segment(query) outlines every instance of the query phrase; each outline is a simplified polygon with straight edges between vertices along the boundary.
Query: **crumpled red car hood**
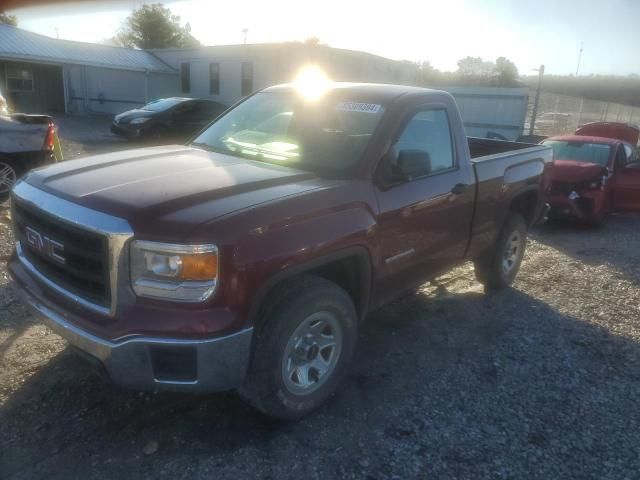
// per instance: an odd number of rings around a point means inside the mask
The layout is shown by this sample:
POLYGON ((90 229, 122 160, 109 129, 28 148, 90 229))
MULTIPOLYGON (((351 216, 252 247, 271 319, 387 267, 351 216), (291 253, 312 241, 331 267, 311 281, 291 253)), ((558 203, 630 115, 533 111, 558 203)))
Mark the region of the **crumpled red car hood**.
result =
POLYGON ((627 142, 634 146, 637 145, 640 137, 640 128, 635 125, 619 123, 620 122, 594 122, 579 127, 575 132, 576 135, 601 137, 615 139, 627 142))
POLYGON ((589 163, 570 160, 564 160, 560 159, 554 161, 551 178, 553 182, 566 182, 577 183, 597 180, 606 173, 605 167, 594 163, 589 163))

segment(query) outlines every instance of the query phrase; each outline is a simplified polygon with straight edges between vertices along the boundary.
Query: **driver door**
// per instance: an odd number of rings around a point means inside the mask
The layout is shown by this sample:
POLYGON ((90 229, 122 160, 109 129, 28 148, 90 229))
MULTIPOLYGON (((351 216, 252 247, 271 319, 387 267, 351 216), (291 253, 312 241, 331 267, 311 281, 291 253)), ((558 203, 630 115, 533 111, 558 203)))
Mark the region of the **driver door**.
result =
POLYGON ((380 209, 378 220, 379 232, 379 246, 382 265, 380 267, 380 295, 392 297, 398 292, 418 285, 461 260, 464 256, 467 247, 473 210, 475 191, 474 177, 466 158, 456 150, 454 131, 450 125, 447 109, 439 105, 425 105, 408 118, 396 140, 393 149, 402 156, 404 152, 423 160, 424 165, 414 163, 412 177, 386 188, 377 187, 376 192, 380 209))
POLYGON ((627 161, 626 165, 617 165, 618 171, 614 181, 613 190, 613 198, 614 208, 626 210, 640 210, 640 159, 636 150, 629 145, 625 144, 624 147, 627 161))

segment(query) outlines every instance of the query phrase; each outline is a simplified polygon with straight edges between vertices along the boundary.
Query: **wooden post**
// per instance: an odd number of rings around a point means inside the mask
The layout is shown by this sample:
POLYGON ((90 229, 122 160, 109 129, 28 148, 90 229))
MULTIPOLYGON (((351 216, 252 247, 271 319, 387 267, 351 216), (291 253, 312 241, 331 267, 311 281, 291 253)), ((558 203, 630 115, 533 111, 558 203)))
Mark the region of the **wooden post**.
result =
POLYGON ((545 66, 542 64, 538 70, 539 74, 538 83, 534 103, 530 125, 529 134, 533 135, 538 108, 541 89, 545 66))

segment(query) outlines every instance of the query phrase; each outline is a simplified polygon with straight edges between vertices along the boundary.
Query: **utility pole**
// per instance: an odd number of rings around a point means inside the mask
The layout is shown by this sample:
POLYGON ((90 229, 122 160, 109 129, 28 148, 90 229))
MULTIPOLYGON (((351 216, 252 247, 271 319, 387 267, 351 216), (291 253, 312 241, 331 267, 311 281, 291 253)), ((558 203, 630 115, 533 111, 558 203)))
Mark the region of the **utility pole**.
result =
POLYGON ((538 108, 540 95, 541 91, 542 82, 545 69, 545 65, 541 65, 538 69, 533 69, 539 72, 539 75, 537 87, 532 114, 530 124, 529 135, 533 135, 538 108))
POLYGON ((248 28, 244 28, 242 31, 244 35, 244 44, 245 46, 247 42, 247 38, 248 28))
POLYGON ((578 76, 581 62, 581 59, 583 51, 583 46, 584 42, 581 42, 578 58, 577 66, 575 75, 576 77, 578 76))

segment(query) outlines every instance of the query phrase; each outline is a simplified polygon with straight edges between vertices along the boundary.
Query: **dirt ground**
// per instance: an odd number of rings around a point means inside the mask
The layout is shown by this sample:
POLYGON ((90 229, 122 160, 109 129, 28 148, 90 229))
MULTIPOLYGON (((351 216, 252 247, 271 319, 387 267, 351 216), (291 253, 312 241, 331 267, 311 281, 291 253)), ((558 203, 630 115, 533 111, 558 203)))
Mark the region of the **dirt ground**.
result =
POLYGON ((538 227, 533 231, 523 267, 513 289, 485 296, 467 264, 371 315, 361 332, 355 361, 338 395, 318 412, 295 424, 277 423, 260 416, 231 393, 196 396, 177 394, 144 394, 115 388, 66 347, 65 342, 31 317, 10 290, 5 263, 13 244, 5 212, 0 211, 0 479, 222 478, 356 478, 583 479, 632 479, 640 477, 640 301, 640 216, 616 215, 604 229, 588 230, 570 226, 538 227))

